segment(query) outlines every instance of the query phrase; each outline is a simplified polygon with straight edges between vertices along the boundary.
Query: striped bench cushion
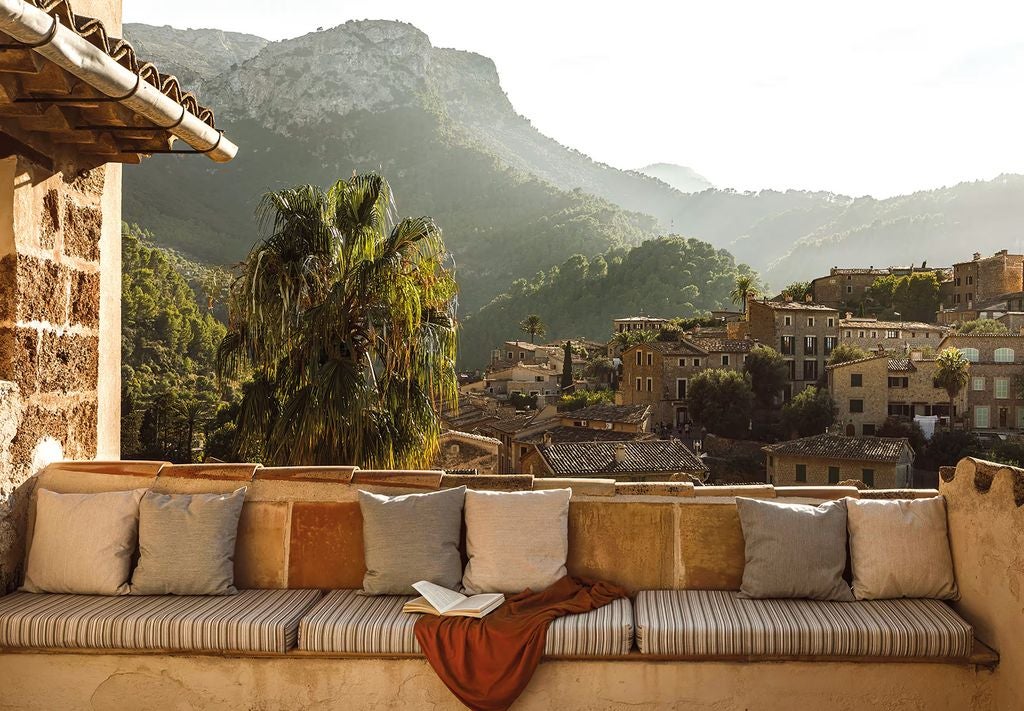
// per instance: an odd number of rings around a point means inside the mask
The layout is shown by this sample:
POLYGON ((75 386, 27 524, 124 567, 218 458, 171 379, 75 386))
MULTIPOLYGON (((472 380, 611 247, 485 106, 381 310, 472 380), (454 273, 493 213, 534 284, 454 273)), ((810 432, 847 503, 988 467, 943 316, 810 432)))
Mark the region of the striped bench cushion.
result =
POLYGON ((638 647, 643 654, 686 656, 824 656, 917 657, 959 658, 970 656, 973 644, 972 628, 942 601, 915 599, 839 602, 782 599, 778 600, 740 599, 735 591, 676 590, 639 592, 635 602, 638 647))
MULTIPOLYGON (((299 649, 312 652, 366 654, 397 654, 418 655, 423 653, 414 635, 414 625, 419 615, 402 613, 401 608, 412 596, 364 596, 353 590, 332 591, 300 621, 299 649)), ((545 650, 547 656, 597 656, 627 654, 632 646, 633 630, 632 606, 628 600, 622 599, 591 612, 557 618, 548 628, 545 650)))
POLYGON ((0 598, 0 647, 130 649, 204 651, 284 652, 296 645, 300 617, 322 596, 317 590, 244 590, 233 596, 104 596, 16 593, 0 598))

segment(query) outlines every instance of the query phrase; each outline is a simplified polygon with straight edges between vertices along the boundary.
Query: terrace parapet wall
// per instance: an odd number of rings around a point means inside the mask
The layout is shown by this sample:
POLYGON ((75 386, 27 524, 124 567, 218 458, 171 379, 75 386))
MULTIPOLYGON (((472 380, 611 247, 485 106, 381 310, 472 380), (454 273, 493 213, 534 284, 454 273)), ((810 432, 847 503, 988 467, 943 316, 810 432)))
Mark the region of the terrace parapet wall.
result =
POLYGON ((992 688, 994 709, 1024 709, 1024 555, 1024 470, 966 457, 955 466, 940 469, 940 492, 946 497, 953 562, 961 598, 955 605, 957 611, 975 627, 976 635, 1000 653, 1000 664, 993 673, 992 688))

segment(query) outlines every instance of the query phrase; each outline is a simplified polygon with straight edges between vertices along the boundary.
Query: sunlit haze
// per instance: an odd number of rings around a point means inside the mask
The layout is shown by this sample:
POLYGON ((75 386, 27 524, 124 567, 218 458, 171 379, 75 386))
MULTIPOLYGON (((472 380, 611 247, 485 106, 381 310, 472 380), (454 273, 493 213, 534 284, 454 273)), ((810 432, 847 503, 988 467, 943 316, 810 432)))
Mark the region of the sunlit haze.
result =
POLYGON ((850 194, 884 196, 1024 171, 1024 91, 1024 4, 1011 2, 716 3, 606 2, 512 3, 315 0, 300 2, 177 0, 125 0, 125 21, 239 31, 279 40, 356 19, 395 19, 410 22, 427 33, 435 45, 471 50, 493 58, 512 104, 542 132, 617 168, 636 168, 656 161, 688 165, 720 187, 825 189, 850 194))

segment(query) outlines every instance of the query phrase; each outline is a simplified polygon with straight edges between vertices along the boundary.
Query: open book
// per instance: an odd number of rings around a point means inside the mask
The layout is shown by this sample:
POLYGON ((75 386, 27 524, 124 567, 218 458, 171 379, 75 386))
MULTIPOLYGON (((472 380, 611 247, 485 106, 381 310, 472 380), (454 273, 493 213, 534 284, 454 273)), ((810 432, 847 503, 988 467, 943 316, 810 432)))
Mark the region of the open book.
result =
POLYGON ((457 616, 482 618, 500 606, 506 598, 500 593, 482 594, 467 596, 427 581, 420 581, 411 586, 422 595, 410 601, 403 606, 403 612, 432 614, 438 616, 457 616))

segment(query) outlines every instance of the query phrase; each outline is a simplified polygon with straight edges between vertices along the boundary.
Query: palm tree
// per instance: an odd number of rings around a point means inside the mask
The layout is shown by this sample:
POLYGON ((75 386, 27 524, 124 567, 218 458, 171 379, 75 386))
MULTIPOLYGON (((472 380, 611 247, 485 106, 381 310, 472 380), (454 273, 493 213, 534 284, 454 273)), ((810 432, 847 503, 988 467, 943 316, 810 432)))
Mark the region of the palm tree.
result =
POLYGON ((521 321, 519 325, 522 332, 529 334, 531 345, 534 341, 536 336, 544 336, 546 333, 546 327, 538 314, 531 314, 521 321))
POLYGON ((730 297, 733 303, 740 303, 742 308, 742 312, 745 313, 748 299, 758 294, 758 289, 755 276, 746 274, 742 274, 736 277, 733 290, 730 293, 730 297))
POLYGON ((353 464, 366 467, 415 467, 427 465, 437 451, 440 426, 434 407, 453 406, 457 398, 455 297, 457 290, 438 227, 430 217, 395 220, 391 190, 385 178, 370 174, 339 181, 328 189, 307 185, 265 194, 256 215, 271 234, 253 248, 231 290, 229 329, 217 352, 218 376, 250 375, 239 410, 237 449, 255 444, 264 461, 282 464, 353 464))
POLYGON ((949 397, 949 430, 953 429, 954 400, 969 382, 970 363, 961 351, 955 348, 947 348, 940 352, 936 359, 936 368, 934 378, 935 386, 944 389, 949 397))

